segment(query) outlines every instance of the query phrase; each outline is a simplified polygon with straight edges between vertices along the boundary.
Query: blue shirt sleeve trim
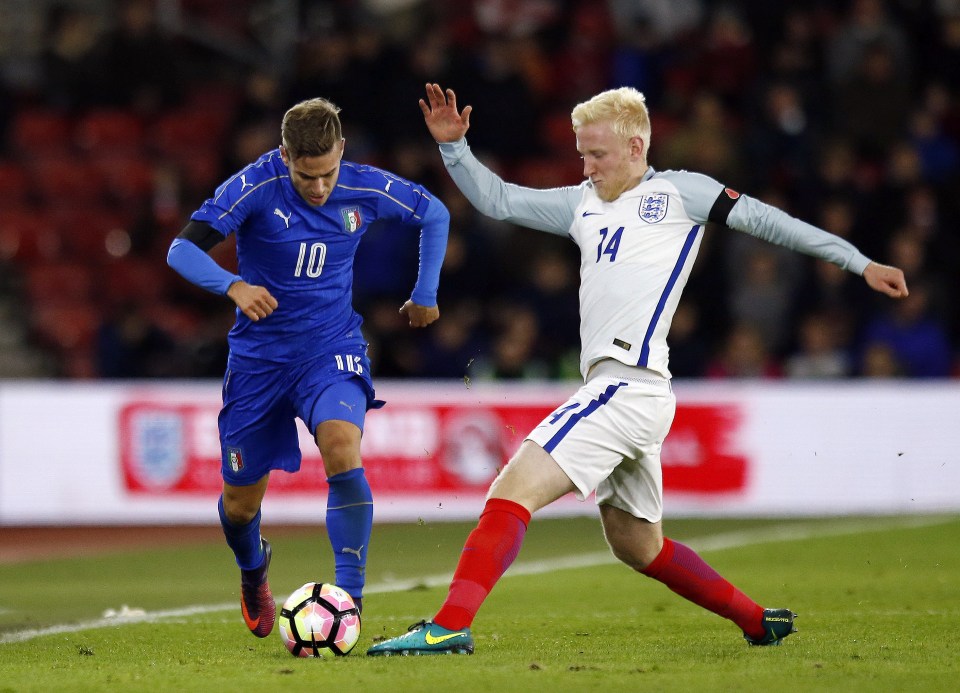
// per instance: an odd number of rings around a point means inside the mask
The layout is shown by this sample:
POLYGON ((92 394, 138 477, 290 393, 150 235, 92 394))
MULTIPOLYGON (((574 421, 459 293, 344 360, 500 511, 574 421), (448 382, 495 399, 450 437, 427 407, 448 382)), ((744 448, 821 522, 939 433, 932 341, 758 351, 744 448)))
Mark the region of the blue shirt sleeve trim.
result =
POLYGON ((449 229, 450 214, 444 204, 434 197, 430 201, 422 219, 422 228, 420 238, 420 258, 417 282, 410 299, 418 305, 429 307, 436 306, 440 272, 445 253, 449 229))
POLYGON ((191 241, 181 238, 176 238, 171 245, 167 257, 167 264, 192 283, 213 293, 224 295, 232 284, 242 279, 239 275, 233 274, 219 266, 210 256, 191 241))

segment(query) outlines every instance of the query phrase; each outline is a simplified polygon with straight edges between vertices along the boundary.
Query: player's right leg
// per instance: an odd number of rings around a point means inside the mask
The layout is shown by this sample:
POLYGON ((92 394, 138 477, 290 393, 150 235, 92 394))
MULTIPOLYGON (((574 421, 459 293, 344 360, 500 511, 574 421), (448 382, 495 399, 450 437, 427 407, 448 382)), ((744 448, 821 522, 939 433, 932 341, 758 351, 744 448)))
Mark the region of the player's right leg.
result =
POLYGON ((258 637, 266 637, 272 630, 275 620, 275 602, 268 584, 268 573, 272 552, 270 545, 260 534, 260 506, 267 487, 269 476, 265 475, 260 481, 248 486, 235 486, 225 483, 218 507, 221 524, 227 542, 234 553, 241 572, 241 610, 245 623, 252 633, 258 637))
POLYGON ((460 654, 473 654, 474 645, 470 627, 477 612, 492 588, 518 555, 530 519, 531 513, 573 490, 573 485, 549 454, 533 441, 525 441, 494 483, 477 526, 468 537, 461 555, 445 602, 431 621, 424 621, 411 626, 407 633, 373 645, 366 653, 371 656, 460 654))
POLYGON ((253 373, 228 371, 223 391, 224 404, 219 417, 221 452, 221 472, 224 482, 222 495, 218 505, 220 518, 226 540, 233 551, 241 574, 241 611, 247 626, 257 637, 265 637, 272 631, 275 620, 275 602, 269 588, 267 575, 272 554, 271 548, 260 532, 260 507, 267 488, 270 470, 277 469, 291 472, 299 470, 300 453, 293 411, 283 398, 284 379, 281 371, 253 373))

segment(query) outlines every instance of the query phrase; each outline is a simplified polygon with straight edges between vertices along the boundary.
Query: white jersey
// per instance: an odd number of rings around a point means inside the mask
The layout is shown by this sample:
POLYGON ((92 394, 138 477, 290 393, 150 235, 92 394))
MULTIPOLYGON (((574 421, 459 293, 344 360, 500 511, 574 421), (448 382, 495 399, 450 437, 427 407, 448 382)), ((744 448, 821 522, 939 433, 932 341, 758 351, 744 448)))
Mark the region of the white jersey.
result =
POLYGON ((538 190, 506 183, 474 158, 464 140, 439 146, 446 166, 461 191, 479 211, 491 217, 569 237, 580 247, 580 301, 581 373, 585 380, 592 366, 606 358, 649 369, 669 379, 667 332, 698 253, 706 222, 716 222, 761 238, 829 261, 860 275, 870 261, 845 240, 798 220, 773 207, 729 189, 708 176, 684 171, 657 172, 649 167, 642 181, 610 203, 601 200, 588 180, 578 186, 538 190))
POLYGON ((592 186, 585 186, 568 233, 581 249, 580 274, 580 303, 581 373, 585 377, 590 367, 604 358, 612 358, 628 364, 647 368, 669 377, 666 337, 683 288, 686 284, 703 237, 703 224, 694 222, 684 208, 677 187, 669 180, 660 177, 648 179, 611 202, 600 200, 592 186))

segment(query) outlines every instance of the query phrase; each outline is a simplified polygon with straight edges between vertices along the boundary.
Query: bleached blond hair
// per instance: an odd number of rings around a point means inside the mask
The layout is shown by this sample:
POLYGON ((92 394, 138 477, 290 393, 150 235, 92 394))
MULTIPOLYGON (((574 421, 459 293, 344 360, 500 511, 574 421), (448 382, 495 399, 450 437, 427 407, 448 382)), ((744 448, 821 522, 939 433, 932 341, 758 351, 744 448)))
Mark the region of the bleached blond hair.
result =
POLYGON ((644 95, 633 87, 621 87, 602 92, 579 104, 572 110, 571 117, 574 131, 585 125, 601 122, 611 122, 614 133, 626 141, 633 137, 640 137, 645 145, 645 152, 649 151, 651 132, 650 118, 644 95))

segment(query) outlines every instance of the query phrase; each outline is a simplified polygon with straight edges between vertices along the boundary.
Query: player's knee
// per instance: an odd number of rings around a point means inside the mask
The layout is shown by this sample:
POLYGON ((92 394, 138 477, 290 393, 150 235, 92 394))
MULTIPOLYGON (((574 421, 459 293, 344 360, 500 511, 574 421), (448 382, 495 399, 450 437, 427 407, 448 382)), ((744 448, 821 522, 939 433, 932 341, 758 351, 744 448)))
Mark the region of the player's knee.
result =
POLYGON ((329 462, 325 456, 324 461, 324 466, 325 472, 328 478, 340 474, 362 467, 362 464, 358 456, 355 460, 350 458, 333 458, 329 462))
POLYGON ((318 426, 315 439, 323 461, 325 471, 328 477, 343 473, 362 466, 360 451, 360 429, 354 425, 343 422, 324 422, 318 426))
POLYGON ((347 440, 330 441, 320 449, 325 471, 328 477, 355 469, 363 466, 358 446, 347 440))
POLYGON ((246 502, 241 499, 229 499, 225 495, 223 504, 225 516, 230 523, 237 526, 249 524, 256 516, 260 508, 258 503, 246 502))
POLYGON ((658 555, 662 547, 662 542, 647 540, 639 541, 635 539, 624 541, 609 540, 611 551, 616 558, 637 572, 641 572, 649 566, 658 555))

